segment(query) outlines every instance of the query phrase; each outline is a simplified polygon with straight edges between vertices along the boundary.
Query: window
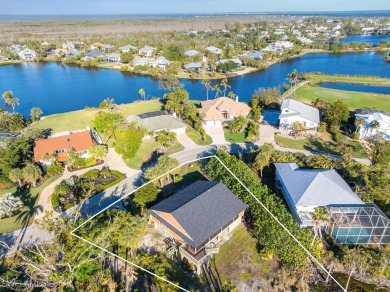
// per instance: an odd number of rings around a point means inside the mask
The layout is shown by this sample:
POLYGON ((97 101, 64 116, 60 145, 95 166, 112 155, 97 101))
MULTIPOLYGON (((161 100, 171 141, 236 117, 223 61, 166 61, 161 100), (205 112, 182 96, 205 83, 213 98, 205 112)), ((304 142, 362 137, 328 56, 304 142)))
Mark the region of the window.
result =
POLYGON ((288 111, 290 110, 285 110, 286 113, 290 112, 288 111))

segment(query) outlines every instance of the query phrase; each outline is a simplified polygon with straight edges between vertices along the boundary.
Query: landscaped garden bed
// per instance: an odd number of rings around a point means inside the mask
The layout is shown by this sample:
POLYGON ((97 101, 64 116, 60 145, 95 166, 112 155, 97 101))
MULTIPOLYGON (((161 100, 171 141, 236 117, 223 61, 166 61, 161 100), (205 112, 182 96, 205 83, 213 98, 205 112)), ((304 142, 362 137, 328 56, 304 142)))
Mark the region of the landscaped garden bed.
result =
POLYGON ((115 170, 111 170, 107 168, 103 168, 102 170, 93 169, 80 176, 73 176, 63 181, 55 187, 55 190, 51 197, 51 202, 53 207, 56 212, 61 212, 81 203, 84 199, 92 197, 105 190, 117 184, 125 178, 124 174, 115 170))

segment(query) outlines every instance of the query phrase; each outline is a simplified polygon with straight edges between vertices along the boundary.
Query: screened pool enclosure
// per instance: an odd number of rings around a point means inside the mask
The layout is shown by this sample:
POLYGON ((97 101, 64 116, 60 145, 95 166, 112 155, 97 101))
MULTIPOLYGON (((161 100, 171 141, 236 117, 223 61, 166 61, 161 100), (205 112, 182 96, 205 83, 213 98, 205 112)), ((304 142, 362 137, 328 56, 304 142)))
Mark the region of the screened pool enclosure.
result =
POLYGON ((374 203, 369 203, 362 205, 336 206, 329 206, 328 208, 330 215, 330 223, 326 231, 332 236, 337 243, 342 244, 367 244, 379 245, 390 244, 390 220, 374 203))

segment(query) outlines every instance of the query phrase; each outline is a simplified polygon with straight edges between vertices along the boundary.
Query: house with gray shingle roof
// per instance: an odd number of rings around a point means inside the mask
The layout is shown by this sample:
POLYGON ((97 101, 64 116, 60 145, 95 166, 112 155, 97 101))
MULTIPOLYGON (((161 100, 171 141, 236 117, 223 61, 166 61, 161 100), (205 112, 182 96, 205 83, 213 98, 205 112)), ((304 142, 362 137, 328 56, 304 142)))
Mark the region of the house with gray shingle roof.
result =
POLYGON ((305 129, 316 131, 319 126, 320 122, 320 114, 318 109, 298 101, 291 99, 286 99, 282 101, 281 109, 281 113, 279 117, 279 130, 283 130, 292 131, 292 124, 295 122, 301 122, 305 129))
POLYGON ((320 169, 300 169, 296 163, 275 163, 276 173, 275 172, 276 189, 283 194, 289 208, 295 218, 302 227, 306 227, 313 226, 311 214, 318 207, 358 205, 366 205, 355 193, 337 172, 336 170, 320 169))
POLYGON ((111 62, 121 62, 121 58, 120 54, 116 53, 113 53, 106 55, 106 61, 111 62))
POLYGON ((154 223, 155 228, 159 230, 166 236, 172 239, 179 247, 179 253, 191 263, 198 274, 202 272, 203 265, 206 263, 211 253, 217 253, 220 247, 229 237, 232 231, 240 225, 245 210, 247 205, 240 201, 223 183, 215 181, 205 181, 199 180, 157 204, 149 209, 150 221, 154 223))
POLYGON ((185 133, 185 129, 188 126, 176 118, 168 114, 164 111, 153 111, 155 112, 150 112, 138 115, 132 115, 127 118, 127 122, 136 122, 139 126, 148 130, 148 131, 155 132, 162 131, 164 130, 174 132, 177 134, 185 133))
POLYGON ((222 53, 223 52, 222 50, 218 48, 213 46, 210 46, 205 49, 210 52, 218 55, 222 53))
POLYGON ((138 50, 136 49, 138 48, 132 45, 127 45, 120 47, 119 50, 124 53, 128 53, 127 52, 138 50))
POLYGON ((197 62, 193 63, 186 64, 182 67, 187 71, 193 71, 191 70, 199 72, 203 67, 201 63, 197 62))
POLYGON ((185 51, 185 52, 184 54, 188 57, 193 57, 198 55, 201 54, 199 51, 192 49, 193 50, 189 50, 185 51))
POLYGON ((140 55, 148 57, 151 57, 154 53, 156 50, 157 49, 149 46, 145 46, 138 51, 140 55))

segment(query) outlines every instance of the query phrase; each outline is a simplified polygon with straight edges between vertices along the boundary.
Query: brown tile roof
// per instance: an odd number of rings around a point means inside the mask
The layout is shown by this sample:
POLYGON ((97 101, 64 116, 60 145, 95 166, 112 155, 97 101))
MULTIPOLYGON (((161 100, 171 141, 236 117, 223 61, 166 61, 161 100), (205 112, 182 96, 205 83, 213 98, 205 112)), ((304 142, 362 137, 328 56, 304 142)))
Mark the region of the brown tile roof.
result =
POLYGON ((201 102, 201 109, 199 109, 199 113, 205 115, 205 120, 224 119, 223 115, 222 115, 221 111, 225 111, 236 116, 240 115, 241 116, 247 116, 250 111, 250 107, 246 103, 235 101, 229 98, 225 97, 220 98, 201 102))
POLYGON ((95 144, 91 136, 89 131, 84 131, 80 132, 71 133, 67 135, 63 135, 46 139, 38 140, 35 142, 34 153, 34 158, 36 162, 41 161, 47 155, 55 154, 56 150, 66 149, 66 152, 57 155, 57 160, 61 161, 65 161, 67 157, 67 153, 70 148, 73 148, 75 152, 83 151, 88 149, 95 144))

